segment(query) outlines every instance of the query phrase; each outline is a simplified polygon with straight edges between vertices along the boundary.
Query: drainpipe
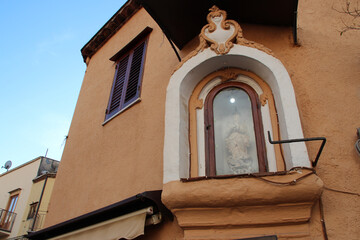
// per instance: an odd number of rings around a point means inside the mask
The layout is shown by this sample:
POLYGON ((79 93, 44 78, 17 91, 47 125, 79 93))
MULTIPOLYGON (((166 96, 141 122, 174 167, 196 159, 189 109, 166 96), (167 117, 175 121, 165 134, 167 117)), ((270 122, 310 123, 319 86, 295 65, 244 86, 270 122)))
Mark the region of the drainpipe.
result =
POLYGON ((299 45, 297 37, 297 17, 298 13, 296 9, 294 12, 294 18, 293 33, 294 43, 297 47, 299 45))
POLYGON ((38 204, 34 218, 32 226, 30 230, 31 231, 35 230, 34 229, 37 217, 40 207, 43 196, 45 189, 48 178, 48 172, 46 172, 45 175, 45 180, 42 190, 38 204))

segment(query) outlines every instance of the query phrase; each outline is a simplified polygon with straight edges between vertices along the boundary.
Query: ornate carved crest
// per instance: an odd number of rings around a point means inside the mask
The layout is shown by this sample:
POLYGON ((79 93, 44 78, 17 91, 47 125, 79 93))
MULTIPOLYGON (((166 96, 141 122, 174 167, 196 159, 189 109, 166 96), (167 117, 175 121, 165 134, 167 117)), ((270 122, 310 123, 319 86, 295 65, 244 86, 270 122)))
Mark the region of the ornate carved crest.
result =
POLYGON ((243 37, 242 30, 240 26, 236 21, 232 20, 227 20, 227 14, 224 10, 220 10, 216 5, 209 9, 210 12, 207 16, 208 24, 203 27, 199 36, 200 43, 198 47, 184 58, 175 70, 179 69, 182 65, 185 62, 202 51, 206 48, 210 47, 216 54, 221 55, 227 54, 235 44, 243 45, 249 47, 256 48, 270 55, 273 55, 272 51, 264 46, 260 44, 248 40, 243 37))
POLYGON ((232 47, 237 35, 241 34, 241 29, 238 23, 232 20, 226 20, 228 14, 214 5, 210 10, 210 12, 207 17, 208 24, 203 27, 201 31, 201 35, 205 40, 211 44, 210 48, 218 54, 225 54, 229 52, 231 47, 232 47))

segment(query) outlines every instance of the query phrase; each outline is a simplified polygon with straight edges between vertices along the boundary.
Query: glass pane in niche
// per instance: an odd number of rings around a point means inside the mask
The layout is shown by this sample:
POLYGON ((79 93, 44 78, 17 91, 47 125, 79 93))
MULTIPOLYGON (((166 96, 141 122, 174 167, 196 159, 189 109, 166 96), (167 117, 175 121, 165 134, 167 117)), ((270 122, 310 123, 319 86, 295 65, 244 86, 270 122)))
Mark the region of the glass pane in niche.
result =
POLYGON ((259 172, 259 169, 255 136, 254 126, 250 99, 247 93, 241 89, 233 87, 224 89, 215 96, 213 103, 214 127, 215 149, 216 175, 238 174, 259 172))

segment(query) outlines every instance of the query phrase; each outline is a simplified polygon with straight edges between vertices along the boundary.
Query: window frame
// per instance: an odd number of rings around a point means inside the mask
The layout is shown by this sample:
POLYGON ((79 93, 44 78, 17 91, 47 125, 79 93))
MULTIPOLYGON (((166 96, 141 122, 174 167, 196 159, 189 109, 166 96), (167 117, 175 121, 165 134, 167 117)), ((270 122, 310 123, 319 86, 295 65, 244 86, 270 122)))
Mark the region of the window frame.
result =
POLYGON ((116 116, 127 109, 134 104, 140 101, 140 95, 142 83, 144 69, 145 63, 145 58, 147 49, 148 41, 148 36, 141 39, 135 43, 131 42, 131 48, 129 48, 129 43, 126 47, 126 51, 123 49, 120 51, 113 57, 109 60, 113 60, 116 56, 116 61, 115 72, 113 80, 110 94, 105 114, 105 120, 103 125, 116 116), (134 52, 141 44, 144 44, 141 55, 141 62, 139 68, 139 73, 137 77, 137 87, 135 95, 126 101, 127 94, 129 89, 129 80, 131 76, 132 67, 134 66, 133 61, 134 52), (120 63, 127 57, 126 67, 125 68, 124 78, 119 101, 118 106, 111 110, 113 102, 113 98, 118 76, 119 72, 120 66, 119 68, 120 63))
POLYGON ((240 82, 226 82, 216 86, 210 91, 205 100, 204 107, 204 121, 205 143, 205 162, 206 176, 220 176, 216 174, 215 144, 214 135, 213 101, 216 95, 227 88, 238 88, 246 92, 250 99, 252 111, 256 143, 259 168, 259 173, 267 172, 266 150, 263 131, 261 111, 261 106, 258 95, 252 87, 244 83, 240 82))
POLYGON ((18 203, 21 189, 17 189, 8 193, 10 193, 10 194, 7 205, 5 211, 6 211, 5 214, 1 217, 0 222, 0 228, 4 229, 13 228, 10 225, 13 220, 15 212, 16 207, 18 203), (13 204, 13 202, 15 198, 15 202, 13 204))
POLYGON ((13 193, 10 195, 6 209, 6 211, 13 213, 14 213, 19 199, 20 192, 16 191, 18 192, 13 193), (15 200, 14 205, 13 202, 14 198, 15 200))
POLYGON ((27 215, 27 220, 32 219, 36 216, 35 215, 38 205, 39 202, 34 202, 30 204, 29 208, 28 217, 27 215))

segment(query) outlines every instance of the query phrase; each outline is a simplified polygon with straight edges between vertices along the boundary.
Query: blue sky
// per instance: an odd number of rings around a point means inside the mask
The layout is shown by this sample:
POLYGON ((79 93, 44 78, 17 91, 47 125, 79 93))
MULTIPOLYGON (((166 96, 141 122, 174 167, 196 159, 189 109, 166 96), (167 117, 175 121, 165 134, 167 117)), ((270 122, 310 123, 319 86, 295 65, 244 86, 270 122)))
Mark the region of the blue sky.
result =
MULTIPOLYGON (((0 105, 1 109, 0 120, 0 165, 3 166, 6 161, 11 160, 13 164, 13 168, 39 156, 44 156, 48 148, 48 157, 60 160, 62 155, 64 140, 68 132, 86 67, 81 55, 80 50, 126 1, 106 0, 101 1, 89 0, 64 0, 60 1, 50 0, 0 0, 0 105)), ((0 169, 1 174, 5 169, 0 169)))

